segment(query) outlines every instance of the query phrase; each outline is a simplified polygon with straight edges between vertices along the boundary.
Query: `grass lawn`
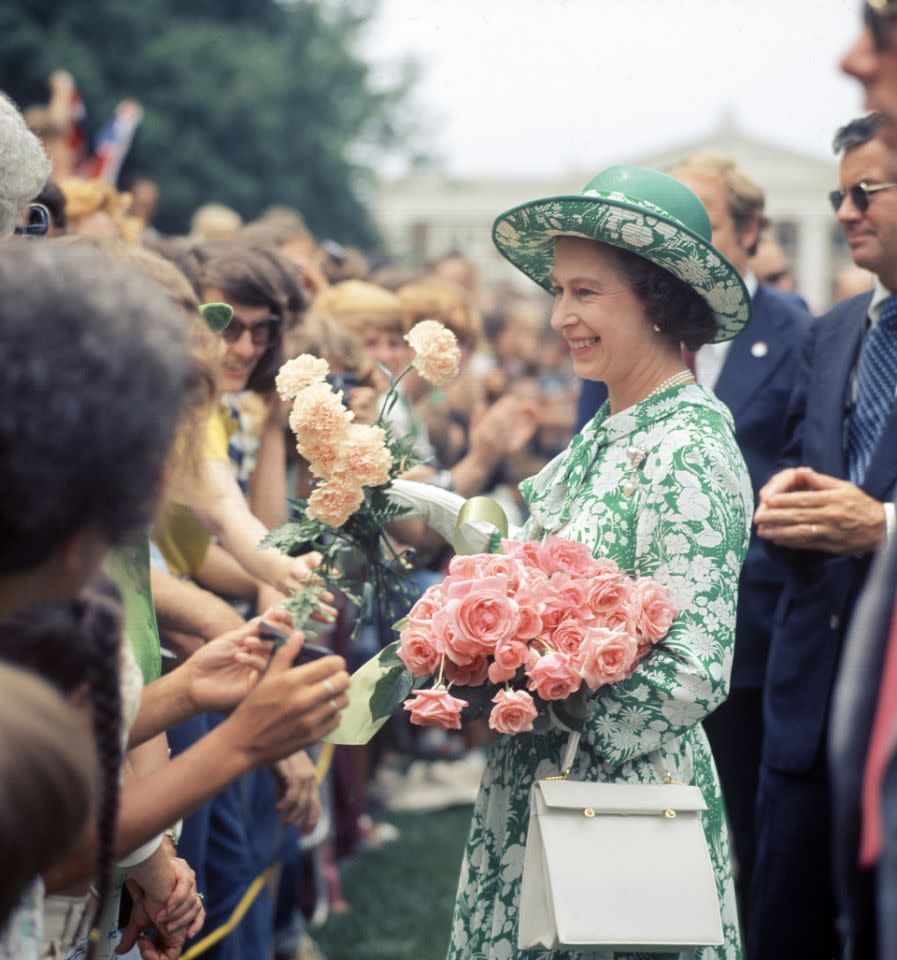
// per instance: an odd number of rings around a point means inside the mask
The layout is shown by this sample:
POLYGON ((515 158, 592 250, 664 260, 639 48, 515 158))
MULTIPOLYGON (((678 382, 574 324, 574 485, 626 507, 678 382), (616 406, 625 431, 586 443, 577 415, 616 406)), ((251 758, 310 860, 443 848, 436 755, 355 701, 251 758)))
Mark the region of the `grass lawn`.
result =
POLYGON ((390 815, 386 818, 401 830, 401 838, 378 851, 366 853, 347 862, 341 869, 344 896, 353 908, 350 914, 332 916, 324 927, 313 934, 328 960, 445 960, 458 874, 471 816, 471 808, 467 806, 434 813, 390 815))

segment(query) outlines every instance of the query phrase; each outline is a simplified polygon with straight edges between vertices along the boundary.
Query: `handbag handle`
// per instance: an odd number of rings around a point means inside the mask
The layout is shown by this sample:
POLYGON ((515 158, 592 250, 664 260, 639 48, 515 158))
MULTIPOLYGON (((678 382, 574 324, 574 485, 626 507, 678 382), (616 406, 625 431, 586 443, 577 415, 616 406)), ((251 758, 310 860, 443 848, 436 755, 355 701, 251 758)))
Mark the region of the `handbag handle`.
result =
MULTIPOLYGON (((570 731, 562 757, 560 774, 544 778, 549 781, 568 780, 571 772, 581 739, 581 731, 570 731)), ((666 768, 659 750, 655 750, 647 755, 651 758, 662 784, 682 784, 682 781, 675 780, 666 768)))

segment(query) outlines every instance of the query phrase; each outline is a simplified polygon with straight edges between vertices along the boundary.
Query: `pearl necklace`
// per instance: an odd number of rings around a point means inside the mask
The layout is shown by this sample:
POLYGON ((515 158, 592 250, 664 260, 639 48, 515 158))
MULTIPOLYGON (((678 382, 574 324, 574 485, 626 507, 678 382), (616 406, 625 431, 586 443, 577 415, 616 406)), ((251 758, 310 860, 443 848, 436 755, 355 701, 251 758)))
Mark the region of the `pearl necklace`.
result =
POLYGON ((694 376, 690 370, 686 369, 679 372, 664 380, 645 397, 646 400, 675 386, 684 385, 696 382, 694 376))

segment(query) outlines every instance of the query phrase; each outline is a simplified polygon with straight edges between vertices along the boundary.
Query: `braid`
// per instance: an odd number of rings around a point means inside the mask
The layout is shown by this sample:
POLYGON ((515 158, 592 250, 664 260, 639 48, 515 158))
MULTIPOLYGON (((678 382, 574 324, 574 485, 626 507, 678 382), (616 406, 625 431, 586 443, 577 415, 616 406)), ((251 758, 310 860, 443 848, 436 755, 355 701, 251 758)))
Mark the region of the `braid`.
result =
POLYGON ((95 957, 101 916, 112 885, 122 750, 121 731, 120 663, 122 635, 122 616, 119 595, 114 585, 106 577, 99 577, 76 598, 35 607, 17 614, 0 624, 0 657, 38 673, 68 695, 82 685, 87 686, 93 710, 93 729, 100 769, 100 800, 97 806, 97 856, 96 879, 99 900, 91 925, 87 959, 95 957))
POLYGON ((93 960, 97 946, 96 941, 105 904, 111 892, 113 877, 121 763, 122 759, 120 682, 121 612, 105 597, 93 595, 86 598, 82 633, 93 641, 87 654, 86 678, 93 706, 93 726, 102 779, 100 798, 97 813, 97 858, 96 877, 98 904, 92 921, 87 960, 93 960))

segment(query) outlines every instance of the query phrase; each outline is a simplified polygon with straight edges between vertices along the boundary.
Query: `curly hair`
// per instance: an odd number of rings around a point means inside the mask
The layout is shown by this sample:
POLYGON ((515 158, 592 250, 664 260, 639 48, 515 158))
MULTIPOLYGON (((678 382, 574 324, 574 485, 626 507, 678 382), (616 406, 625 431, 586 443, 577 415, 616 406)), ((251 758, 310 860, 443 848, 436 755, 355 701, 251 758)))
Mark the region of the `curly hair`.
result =
POLYGON ((82 244, 60 242, 0 244, 0 353, 4 358, 4 375, 0 380, 0 475, 4 491, 0 503, 0 574, 33 570, 82 529, 95 529, 110 546, 125 542, 132 533, 148 524, 158 496, 162 474, 182 405, 195 376, 186 326, 158 286, 82 244))
POLYGON ((50 176, 51 164, 39 140, 27 127, 23 117, 14 104, 6 95, 0 93, 0 239, 11 236, 14 231, 18 210, 36 197, 50 176))
POLYGON ((675 342, 684 344, 688 350, 694 351, 713 340, 717 329, 715 317, 709 304, 690 286, 665 269, 638 255, 626 250, 614 248, 625 278, 642 304, 649 322, 659 327, 661 332, 675 342))
MULTIPOLYGON (((121 726, 122 722, 119 676, 123 622, 120 595, 112 582, 101 574, 78 597, 21 611, 0 624, 0 658, 36 673, 68 696, 83 685, 87 687, 92 707, 93 732, 101 774, 100 802, 97 807, 97 882, 98 902, 91 924, 91 930, 98 929, 104 905, 112 889, 122 748, 121 726)), ((96 946, 92 938, 88 957, 92 956, 96 946)))

